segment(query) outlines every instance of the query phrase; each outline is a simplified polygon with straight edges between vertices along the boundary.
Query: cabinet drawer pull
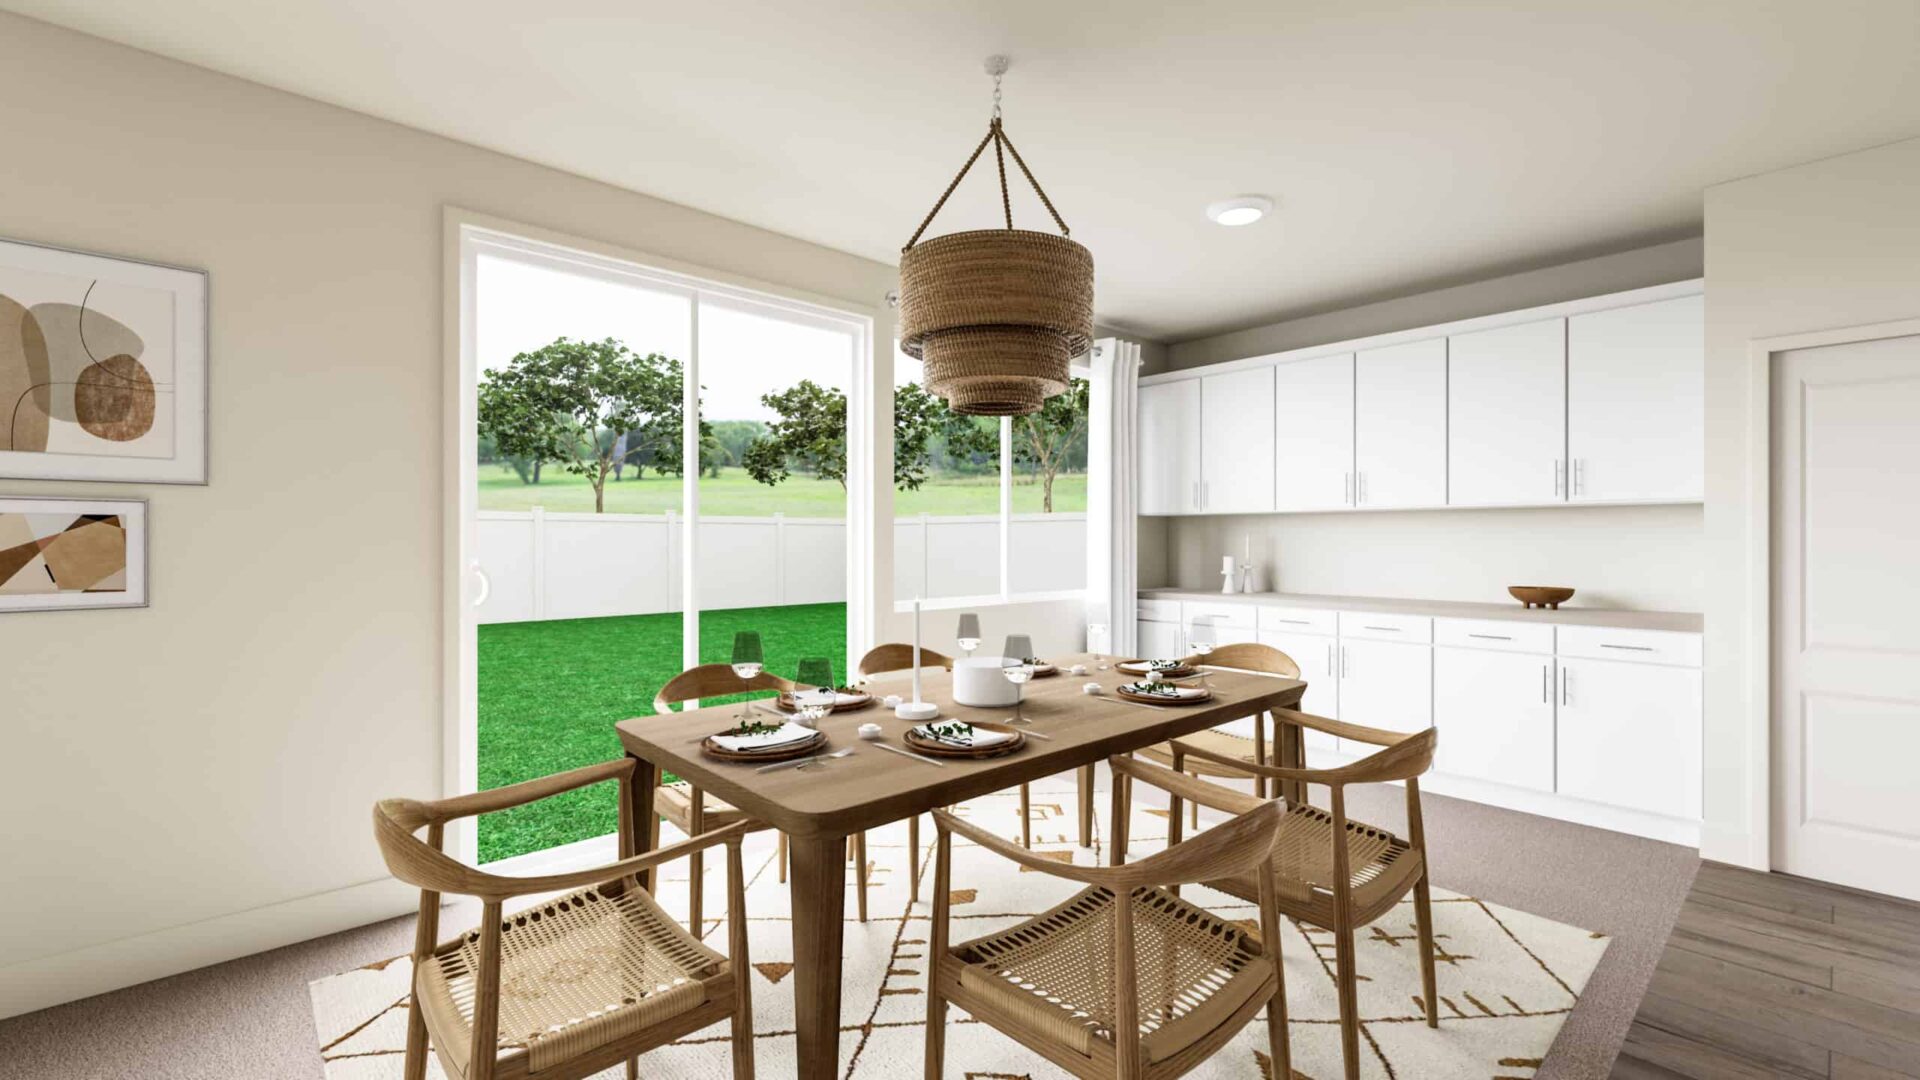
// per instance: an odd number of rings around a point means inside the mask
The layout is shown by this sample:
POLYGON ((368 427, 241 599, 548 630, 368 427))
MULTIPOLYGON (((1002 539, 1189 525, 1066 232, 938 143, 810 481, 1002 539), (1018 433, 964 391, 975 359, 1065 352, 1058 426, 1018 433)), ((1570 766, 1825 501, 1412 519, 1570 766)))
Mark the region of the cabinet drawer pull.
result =
POLYGON ((1282 618, 1276 617, 1273 621, 1284 623, 1300 625, 1311 625, 1311 620, 1302 619, 1282 618))
POLYGON ((1402 632, 1402 628, 1398 627, 1369 625, 1364 625, 1363 629, 1376 631, 1395 632, 1402 632))
POLYGON ((1646 646, 1626 645, 1607 643, 1601 643, 1599 647, 1627 651, 1653 652, 1657 650, 1653 647, 1646 646))
POLYGON ((1511 636, 1476 633, 1469 633, 1467 636, 1472 638, 1490 640, 1512 641, 1511 636))

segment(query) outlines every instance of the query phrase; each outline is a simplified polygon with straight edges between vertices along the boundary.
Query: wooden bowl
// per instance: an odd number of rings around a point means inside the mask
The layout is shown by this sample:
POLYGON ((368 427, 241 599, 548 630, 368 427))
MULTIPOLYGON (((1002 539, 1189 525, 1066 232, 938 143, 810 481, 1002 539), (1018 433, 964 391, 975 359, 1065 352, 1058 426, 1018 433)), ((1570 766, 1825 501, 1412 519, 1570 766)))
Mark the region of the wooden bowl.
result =
POLYGON ((1538 607, 1557 609, 1559 604, 1571 598, 1575 593, 1575 589, 1567 587, 1533 586, 1510 586, 1508 590, 1513 597, 1521 602, 1528 608, 1538 607))

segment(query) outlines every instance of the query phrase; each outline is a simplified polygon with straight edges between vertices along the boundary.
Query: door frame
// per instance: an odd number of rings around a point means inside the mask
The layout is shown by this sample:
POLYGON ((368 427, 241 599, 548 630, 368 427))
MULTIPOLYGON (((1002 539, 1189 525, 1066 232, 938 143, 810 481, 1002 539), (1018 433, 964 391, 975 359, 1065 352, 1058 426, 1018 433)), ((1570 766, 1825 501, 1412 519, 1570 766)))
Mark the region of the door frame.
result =
MULTIPOLYGON (((475 545, 471 527, 477 507, 477 361, 468 329, 475 315, 469 238, 497 237, 508 247, 516 242, 578 254, 586 262, 614 263, 640 272, 655 271, 695 290, 794 308, 858 325, 861 335, 848 388, 847 551, 847 670, 872 643, 879 621, 876 476, 891 463, 879 459, 878 450, 892 448, 875 434, 892 412, 876 408, 881 379, 891 380, 890 335, 878 332, 890 321, 877 305, 868 305, 449 205, 442 207, 442 365, 441 766, 441 797, 468 794, 477 788, 477 677, 477 623, 473 607, 475 545)), ((473 818, 452 822, 445 838, 448 855, 478 865, 477 828, 473 818)), ((682 609, 698 612, 692 546, 683 549, 682 609)), ((697 416, 699 372, 695 357, 685 359, 688 414, 697 416)), ((697 482, 682 489, 686 529, 691 532, 698 504, 697 482)), ((697 425, 687 425, 689 461, 698 461, 697 425)), ((697 657, 698 637, 683 641, 684 657, 697 657)))
MULTIPOLYGON (((1716 771, 1742 780, 1747 821, 1745 852, 1748 867, 1776 869, 1774 743, 1780 729, 1779 704, 1774 693, 1773 556, 1771 541, 1773 525, 1773 372, 1776 354, 1795 350, 1858 343, 1920 334, 1920 317, 1753 339, 1748 342, 1747 519, 1743 522, 1746 554, 1746 609, 1744 650, 1749 664, 1745 689, 1747 726, 1745 748, 1717 748, 1710 739, 1703 748, 1704 784, 1716 771)), ((1733 824, 1717 823, 1722 836, 1733 836, 1733 824)), ((1716 823, 1708 821, 1702 829, 1716 829, 1716 823)))

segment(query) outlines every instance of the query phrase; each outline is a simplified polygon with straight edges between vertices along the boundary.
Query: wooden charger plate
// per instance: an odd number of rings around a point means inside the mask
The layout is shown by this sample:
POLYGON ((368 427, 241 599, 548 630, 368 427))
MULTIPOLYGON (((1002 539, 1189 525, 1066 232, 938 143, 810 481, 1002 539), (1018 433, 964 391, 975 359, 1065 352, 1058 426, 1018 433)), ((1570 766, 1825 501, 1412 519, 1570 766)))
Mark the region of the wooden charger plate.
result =
MULTIPOLYGON (((1150 670, 1145 660, 1130 660, 1117 663, 1116 667, 1124 673, 1134 675, 1146 675, 1150 670)), ((1159 671, 1162 677, 1171 679, 1182 678, 1198 674, 1197 670, 1190 665, 1183 665, 1177 668, 1165 669, 1159 671)))
MULTIPOLYGON (((856 699, 845 702, 837 702, 830 711, 834 713, 839 713, 855 711, 871 706, 875 700, 872 695, 863 691, 857 691, 847 695, 856 699)), ((789 692, 782 691, 775 700, 776 707, 785 712, 794 713, 800 708, 789 692)))
POLYGON ((816 752, 826 745, 827 737, 824 732, 815 732, 814 737, 771 749, 750 751, 727 750, 714 742, 714 736, 709 736, 700 744, 704 753, 719 760, 735 762, 759 762, 766 763, 788 760, 816 752))
POLYGON ((1060 668, 1056 665, 1049 663, 1033 665, 1033 677, 1040 678, 1056 676, 1060 674, 1060 668))
POLYGON ((1150 704, 1158 706, 1183 706, 1203 703, 1212 699, 1211 688, 1200 687, 1201 693, 1197 695, 1179 697, 1136 693, 1130 692, 1124 687, 1118 687, 1115 692, 1117 696, 1125 700, 1150 704))
POLYGON ((1024 733, 1009 725, 991 722, 970 722, 973 727, 985 730, 1009 733, 1014 736, 1013 740, 983 749, 967 749, 934 740, 919 737, 913 729, 908 729, 902 740, 910 749, 933 756, 967 759, 987 759, 1013 753, 1021 749, 1026 741, 1024 733))

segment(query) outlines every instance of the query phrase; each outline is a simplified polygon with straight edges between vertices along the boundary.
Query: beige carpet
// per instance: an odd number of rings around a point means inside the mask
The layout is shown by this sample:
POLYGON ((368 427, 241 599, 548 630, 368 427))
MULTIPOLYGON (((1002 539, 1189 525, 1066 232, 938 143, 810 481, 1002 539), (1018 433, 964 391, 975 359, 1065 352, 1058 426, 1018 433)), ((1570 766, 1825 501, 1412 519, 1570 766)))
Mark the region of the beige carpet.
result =
MULTIPOLYGON (((1435 911, 1442 1024, 1434 1031, 1422 1019, 1412 913, 1406 904, 1362 934, 1358 949, 1365 1077, 1534 1078, 1609 944, 1606 935, 1453 893, 1439 892, 1435 911)), ((869 834, 872 921, 846 928, 842 1046, 848 1080, 917 1075, 924 1041, 924 973, 930 897, 910 900, 904 824, 869 834)), ((316 981, 309 987, 327 1080, 382 1080, 399 1077, 410 965, 403 957, 316 981)), ((762 835, 749 847, 748 867, 757 1063, 762 1076, 794 1074, 788 892, 774 874, 771 837, 762 835)), ((968 843, 955 843, 953 877, 954 939, 961 940, 1011 926, 1077 892, 1076 884, 1021 869, 968 843)), ((1284 944, 1295 1070, 1307 1079, 1341 1075, 1330 935, 1289 924, 1284 944)), ((1055 1078, 1068 1075, 956 1009, 949 1020, 948 1074, 955 1077, 1055 1078)), ((723 1024, 643 1057, 642 1074, 706 1079, 731 1075, 723 1024)), ((1099 854, 1072 846, 1071 783, 1037 785, 1038 847, 1075 862, 1092 863, 1099 854)), ((1204 1078, 1264 1078, 1267 1074, 1263 1020, 1191 1075, 1204 1078)), ((962 810, 971 818, 1007 837, 1018 836, 1017 801, 1010 794, 977 800, 962 810)), ((1136 812, 1132 858, 1164 846, 1166 812, 1144 806, 1136 812)), ((1187 897, 1234 920, 1258 917, 1252 907, 1223 894, 1190 887, 1187 897)), ((685 865, 679 864, 660 889, 663 907, 685 912, 685 865)), ((724 950, 725 931, 714 911, 708 937, 724 950)), ((716 870, 709 875, 709 896, 725 896, 716 870)))

